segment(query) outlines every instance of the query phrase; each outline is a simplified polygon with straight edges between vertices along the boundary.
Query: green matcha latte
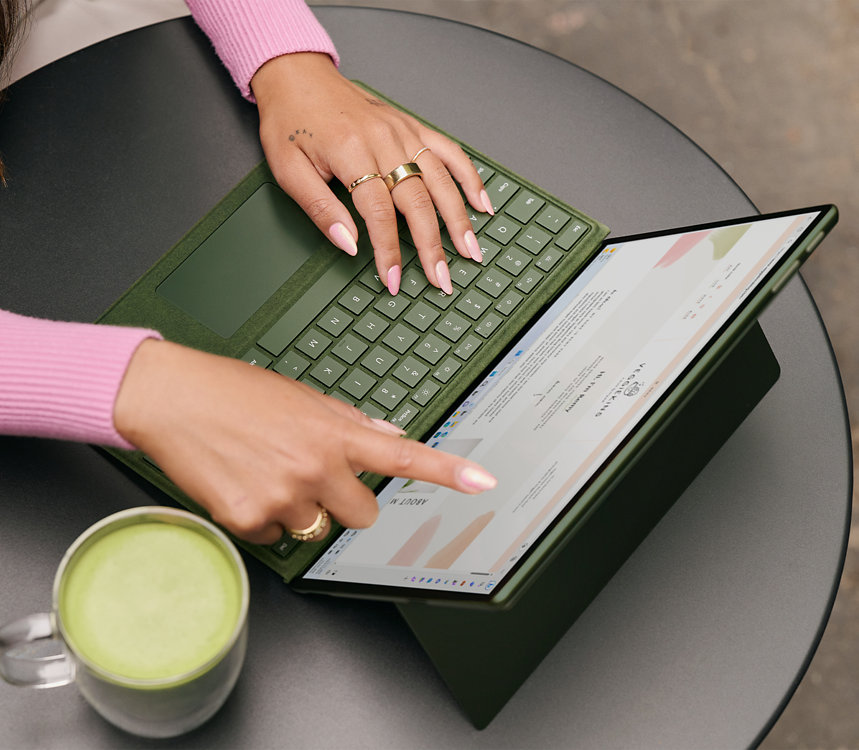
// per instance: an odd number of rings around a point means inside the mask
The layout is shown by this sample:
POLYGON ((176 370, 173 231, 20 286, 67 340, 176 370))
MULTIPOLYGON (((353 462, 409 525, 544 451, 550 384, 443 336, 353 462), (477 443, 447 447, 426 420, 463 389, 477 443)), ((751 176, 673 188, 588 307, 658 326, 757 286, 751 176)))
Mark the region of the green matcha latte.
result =
POLYGON ((235 563, 217 542, 191 528, 147 519, 137 523, 117 528, 81 547, 67 565, 59 593, 59 615, 68 643, 86 661, 104 671, 132 681, 158 681, 185 675, 209 663, 229 645, 242 615, 242 580, 235 563))

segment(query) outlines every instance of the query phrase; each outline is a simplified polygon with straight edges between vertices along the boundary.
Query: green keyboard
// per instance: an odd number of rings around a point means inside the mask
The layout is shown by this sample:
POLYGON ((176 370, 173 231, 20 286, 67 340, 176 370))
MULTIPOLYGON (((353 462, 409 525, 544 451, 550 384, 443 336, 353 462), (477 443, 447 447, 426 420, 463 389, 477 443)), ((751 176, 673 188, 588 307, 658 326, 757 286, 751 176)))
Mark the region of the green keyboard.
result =
MULTIPOLYGON (((101 317, 101 323, 154 327, 169 339, 204 350, 238 358, 299 381, 354 406, 371 417, 389 420, 417 439, 427 438, 542 308, 559 294, 598 248, 608 229, 467 145, 460 143, 481 174, 496 215, 468 211, 483 257, 482 264, 458 255, 446 230, 441 229, 454 293, 444 293, 428 283, 404 220, 400 217, 402 275, 399 295, 391 296, 377 276, 373 254, 360 218, 354 214, 361 232, 358 255, 354 258, 333 247, 279 188, 265 163, 260 164, 101 317), (273 281, 267 269, 249 270, 243 252, 275 264, 293 264, 273 281), (257 296, 229 285, 241 275, 270 286, 257 296), (196 272, 210 254, 227 266, 200 283, 196 272), (302 244, 295 260, 283 261, 283 247, 302 244), (250 219, 234 221, 244 211, 250 219)), ((325 544, 303 544, 287 536, 269 548, 238 542, 289 581, 325 549, 325 544)), ((186 507, 204 512, 142 454, 110 449, 110 453, 186 507)), ((374 489, 384 477, 364 474, 361 479, 374 489)), ((351 209, 351 201, 344 187, 334 191, 351 209)))
POLYGON ((402 277, 400 294, 391 297, 380 280, 371 255, 359 266, 350 258, 333 267, 305 294, 306 304, 291 308, 244 356, 245 360, 295 379, 357 407, 367 415, 388 420, 405 429, 506 324, 562 258, 595 228, 573 213, 547 201, 481 162, 474 162, 484 176, 496 216, 471 211, 470 216, 483 256, 482 265, 456 254, 446 229, 441 232, 454 289, 451 295, 429 285, 406 227, 401 228, 402 277))

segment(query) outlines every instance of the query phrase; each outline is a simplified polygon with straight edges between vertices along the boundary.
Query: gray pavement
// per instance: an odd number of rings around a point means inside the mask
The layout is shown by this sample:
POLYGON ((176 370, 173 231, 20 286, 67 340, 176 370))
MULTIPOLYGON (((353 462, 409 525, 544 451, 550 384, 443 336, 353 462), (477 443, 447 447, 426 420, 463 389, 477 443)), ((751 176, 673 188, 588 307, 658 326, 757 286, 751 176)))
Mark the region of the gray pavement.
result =
MULTIPOLYGON (((832 201, 842 209, 840 225, 802 271, 826 323, 841 369, 855 439, 859 431, 859 183, 859 0, 385 0, 327 0, 325 4, 397 8, 464 21, 525 41, 582 66, 631 93, 679 127, 725 168, 762 212, 832 201)), ((832 616, 819 650, 792 701, 761 747, 767 750, 786 748, 859 748, 859 519, 854 518, 845 570, 832 616)))

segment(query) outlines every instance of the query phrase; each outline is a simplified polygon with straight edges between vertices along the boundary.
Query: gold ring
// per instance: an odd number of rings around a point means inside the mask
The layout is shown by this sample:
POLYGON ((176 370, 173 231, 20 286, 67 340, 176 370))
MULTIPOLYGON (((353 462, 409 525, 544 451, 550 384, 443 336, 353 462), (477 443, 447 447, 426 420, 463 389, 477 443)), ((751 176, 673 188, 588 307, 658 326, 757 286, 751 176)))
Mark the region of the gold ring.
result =
POLYGON ((328 511, 320 505, 317 517, 313 524, 303 529, 294 529, 285 527, 288 534, 294 539, 304 542, 315 540, 320 534, 325 527, 329 517, 328 511))
POLYGON ((430 147, 423 147, 411 158, 410 162, 416 162, 417 158, 424 152, 426 151, 430 151, 430 147))
POLYGON ((348 188, 348 192, 351 194, 356 187, 365 182, 375 178, 380 178, 383 176, 378 173, 369 173, 352 182, 348 188))
POLYGON ((397 167, 383 178, 384 181, 390 192, 400 182, 411 177, 422 177, 422 172, 419 166, 413 162, 407 162, 397 167))

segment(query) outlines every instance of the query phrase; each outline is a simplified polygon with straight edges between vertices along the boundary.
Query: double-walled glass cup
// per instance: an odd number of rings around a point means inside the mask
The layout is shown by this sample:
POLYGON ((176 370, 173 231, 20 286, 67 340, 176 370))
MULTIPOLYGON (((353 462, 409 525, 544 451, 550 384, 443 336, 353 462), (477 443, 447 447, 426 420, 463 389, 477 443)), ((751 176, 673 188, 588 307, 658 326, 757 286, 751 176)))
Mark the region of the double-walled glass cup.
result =
POLYGON ((93 525, 74 542, 62 559, 54 579, 52 611, 23 618, 0 628, 0 675, 11 684, 41 689, 74 683, 93 708, 111 723, 133 734, 149 737, 171 737, 192 730, 210 718, 226 700, 240 673, 246 651, 249 590, 247 574, 240 555, 228 538, 213 524, 185 511, 163 507, 141 507, 118 512, 93 525), (118 596, 91 593, 103 579, 121 588, 118 596), (116 635, 115 657, 103 656, 100 647, 116 635), (140 582, 140 601, 134 601, 136 584, 140 582), (175 670, 169 660, 174 653, 179 656, 175 670), (126 654, 133 667, 123 667, 126 654), (188 568, 192 581, 182 579, 188 568), (132 556, 138 548, 141 564, 132 556), (193 643, 199 629, 201 644, 193 643))

